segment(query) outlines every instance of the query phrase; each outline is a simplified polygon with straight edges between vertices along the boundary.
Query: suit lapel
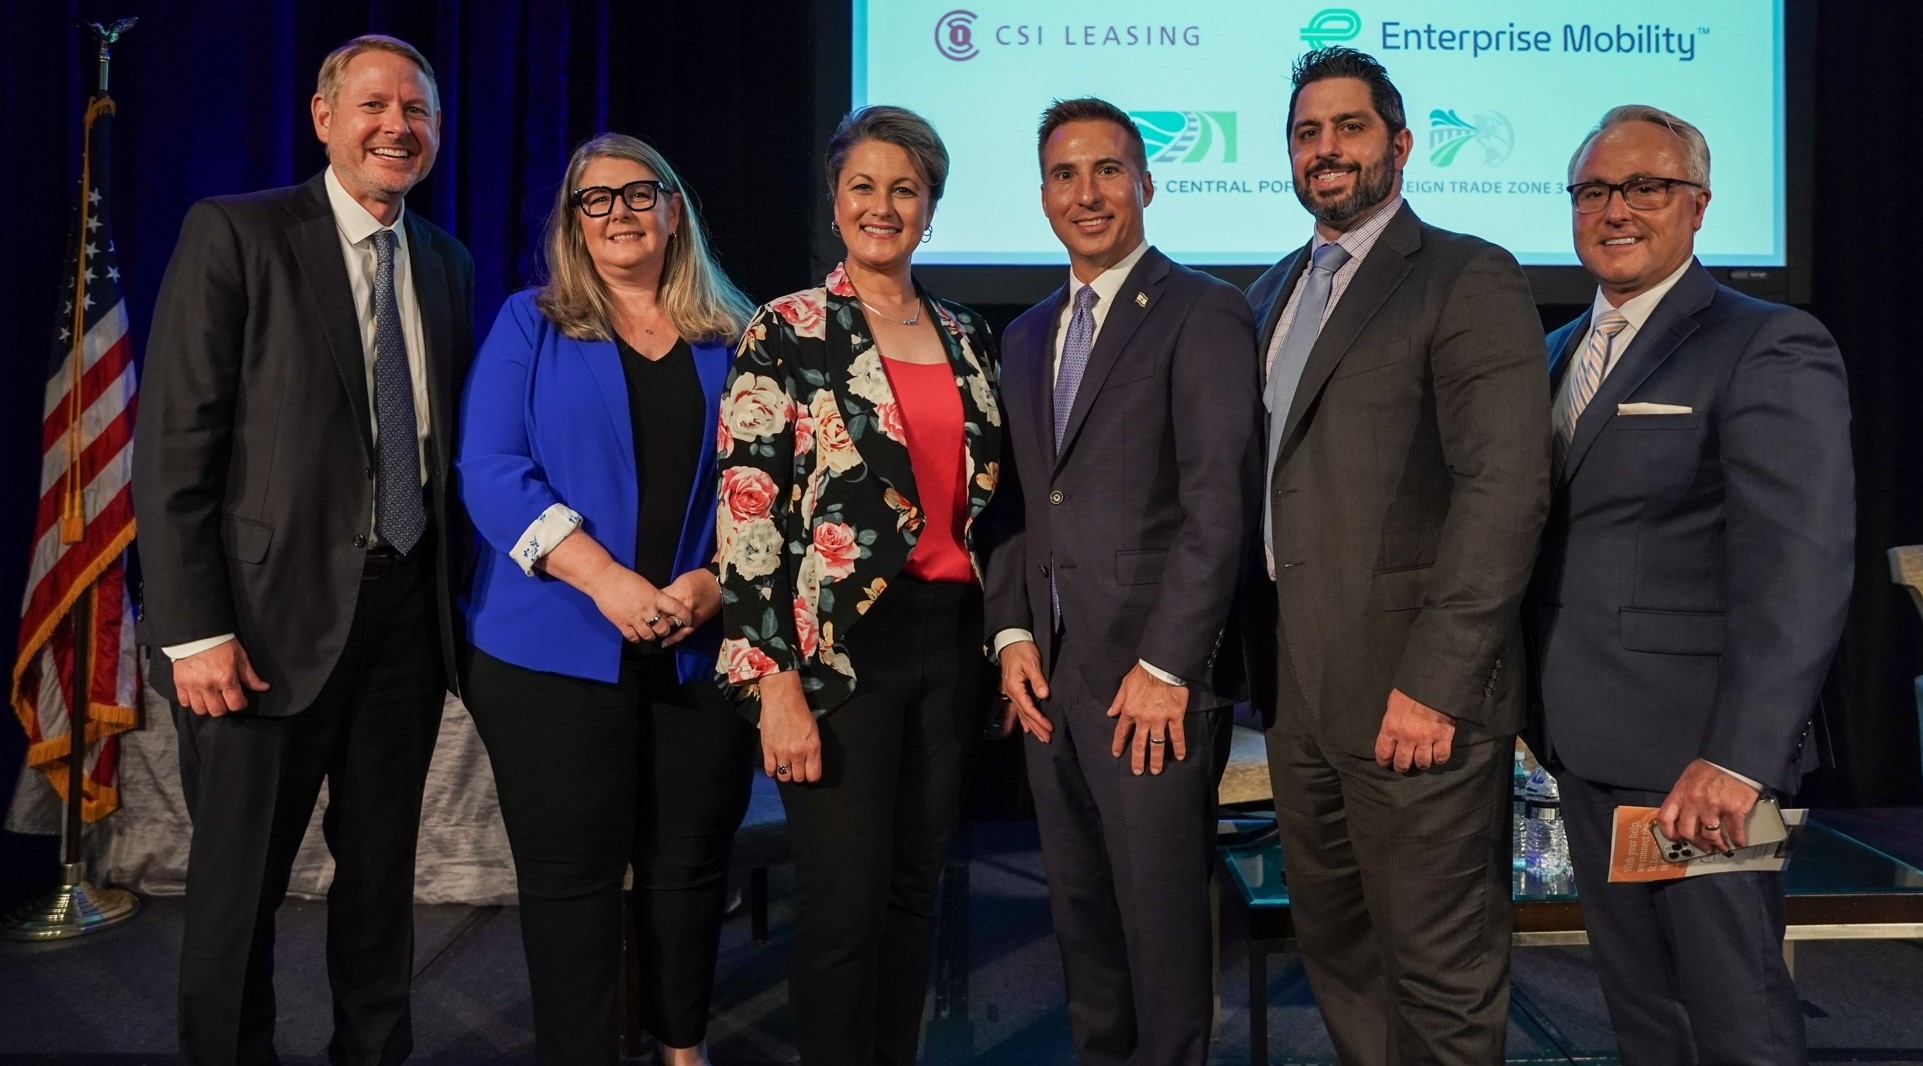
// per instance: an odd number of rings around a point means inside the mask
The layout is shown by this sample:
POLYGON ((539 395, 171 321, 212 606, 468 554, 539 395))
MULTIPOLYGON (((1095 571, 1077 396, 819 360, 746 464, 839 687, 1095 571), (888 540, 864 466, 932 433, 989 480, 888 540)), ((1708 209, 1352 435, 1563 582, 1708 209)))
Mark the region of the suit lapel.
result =
POLYGON ((586 366, 606 409, 622 461, 624 474, 630 479, 637 477, 633 435, 634 429, 627 391, 627 379, 620 362, 622 357, 618 343, 613 340, 599 341, 568 338, 563 335, 558 340, 559 344, 573 349, 586 366))
POLYGON ((374 464, 372 419, 367 384, 366 354, 336 225, 321 176, 306 182, 301 200, 294 211, 297 218, 289 230, 289 239, 322 335, 334 360, 359 433, 368 466, 374 464))
POLYGON ((889 507, 896 511, 898 529, 920 525, 919 497, 905 440, 891 434, 902 432, 900 409, 859 302, 840 267, 827 278, 827 314, 828 376, 847 430, 866 468, 881 480, 889 507))
POLYGON ((454 380, 456 360, 453 349, 452 299, 445 262, 434 247, 430 236, 411 211, 405 219, 415 300, 422 323, 426 359, 430 413, 430 438, 434 443, 435 471, 445 471, 451 458, 452 436, 446 429, 453 426, 453 404, 459 383, 454 380))
POLYGON ((1170 261, 1151 246, 1131 271, 1114 297, 1115 304, 1109 308, 1090 352, 1087 366, 1079 383, 1056 460, 1057 469, 1073 444, 1094 403, 1103 383, 1117 364, 1128 342, 1149 313, 1169 272, 1170 261))
POLYGON ((1580 318, 1566 326, 1567 334, 1549 355, 1550 396, 1552 405, 1556 403, 1563 387, 1564 376, 1571 365, 1579 344, 1587 337, 1590 327, 1590 312, 1585 312, 1580 318))
POLYGON ((1257 336, 1260 345, 1258 353, 1264 364, 1264 384, 1266 384, 1266 369, 1267 354, 1274 342, 1273 333, 1292 293, 1297 284, 1309 259, 1309 245, 1306 244, 1281 262, 1283 274, 1279 287, 1272 295, 1269 304, 1265 309, 1257 336))
MULTIPOLYGON (((1603 381, 1577 421, 1562 472, 1565 481, 1571 478, 1604 428, 1616 414, 1616 409, 1699 328, 1694 316, 1708 305, 1716 290, 1715 281, 1700 264, 1693 264, 1653 311, 1603 381)), ((1579 334, 1578 345, 1587 337, 1587 332, 1579 334)))
POLYGON ((1299 428, 1305 413, 1360 333, 1414 267, 1408 257, 1420 248, 1419 222, 1405 202, 1371 248, 1322 329, 1304 367, 1285 424, 1282 444, 1286 444, 1299 428))
POLYGON ((981 354, 973 345, 963 323, 938 301, 924 294, 924 298, 936 314, 938 329, 946 350, 952 375, 957 384, 963 419, 963 445, 966 481, 964 489, 968 499, 967 517, 971 518, 985 507, 993 490, 993 480, 984 486, 977 477, 999 461, 1002 419, 981 354))

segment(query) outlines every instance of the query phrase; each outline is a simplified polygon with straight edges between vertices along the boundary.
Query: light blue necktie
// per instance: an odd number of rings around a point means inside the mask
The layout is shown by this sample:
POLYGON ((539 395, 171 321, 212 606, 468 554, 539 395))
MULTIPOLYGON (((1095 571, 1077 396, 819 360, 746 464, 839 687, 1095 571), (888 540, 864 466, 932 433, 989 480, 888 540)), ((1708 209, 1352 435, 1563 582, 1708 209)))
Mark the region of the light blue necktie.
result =
POLYGON ((1083 285, 1076 293, 1075 308, 1065 335, 1062 355, 1053 390, 1053 427, 1056 449, 1059 454, 1077 391, 1086 369, 1095 330, 1092 308, 1100 298, 1090 285, 1083 285))
MULTIPOLYGON (((1084 285, 1076 291, 1074 310, 1064 337, 1063 350, 1053 390, 1053 428, 1056 451, 1059 455, 1078 388, 1087 366, 1095 329, 1092 309, 1099 297, 1090 285, 1084 285)), ((1058 627, 1061 620, 1061 610, 1052 564, 1049 579, 1053 621, 1058 627)))
POLYGON ((1273 558, 1273 476, 1289 412, 1307 362, 1320 333, 1329 302, 1334 276, 1350 258, 1350 253, 1339 244, 1329 243, 1315 250, 1310 267, 1303 282, 1291 325, 1272 362, 1264 391, 1264 401, 1269 413, 1268 443, 1262 494, 1264 541, 1273 558))
POLYGON ((372 294, 376 318, 375 409, 377 432, 376 534, 395 551, 405 555, 415 547, 426 529, 420 479, 420 461, 416 411, 394 281, 395 233, 390 229, 381 229, 373 235, 378 262, 372 294))

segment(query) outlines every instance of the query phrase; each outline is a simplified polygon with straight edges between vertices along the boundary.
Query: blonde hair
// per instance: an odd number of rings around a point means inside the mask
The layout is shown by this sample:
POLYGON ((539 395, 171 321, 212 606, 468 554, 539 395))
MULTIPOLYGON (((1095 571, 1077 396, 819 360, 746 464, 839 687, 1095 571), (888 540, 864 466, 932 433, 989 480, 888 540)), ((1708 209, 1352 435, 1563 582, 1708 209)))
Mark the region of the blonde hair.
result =
POLYGON ((438 85, 432 67, 421 53, 412 45, 395 37, 377 34, 368 34, 351 39, 331 52, 322 62, 317 81, 317 94, 330 104, 334 104, 347 67, 354 58, 365 52, 374 51, 386 52, 407 59, 418 67, 425 77, 435 112, 439 111, 438 85))
POLYGON ((712 254, 698 212, 678 176, 658 150, 638 139, 621 133, 601 133, 574 149, 546 225, 544 244, 544 280, 535 298, 538 309, 566 335, 577 339, 612 340, 611 308, 606 289, 588 254, 573 196, 589 163, 600 158, 624 159, 647 167, 662 183, 661 194, 681 197, 681 226, 666 246, 659 299, 678 333, 690 341, 730 341, 739 336, 753 312, 753 305, 728 278, 712 254))

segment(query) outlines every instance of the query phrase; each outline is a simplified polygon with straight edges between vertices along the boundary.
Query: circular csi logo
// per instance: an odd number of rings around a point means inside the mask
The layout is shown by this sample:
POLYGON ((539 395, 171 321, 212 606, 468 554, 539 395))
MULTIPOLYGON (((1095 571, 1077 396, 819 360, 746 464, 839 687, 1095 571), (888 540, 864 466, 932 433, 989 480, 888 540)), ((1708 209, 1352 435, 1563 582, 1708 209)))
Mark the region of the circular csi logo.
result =
POLYGON ((972 26, 977 16, 974 12, 963 9, 955 9, 941 16, 936 25, 934 35, 936 45, 941 54, 952 60, 963 61, 973 58, 980 53, 974 42, 972 26))

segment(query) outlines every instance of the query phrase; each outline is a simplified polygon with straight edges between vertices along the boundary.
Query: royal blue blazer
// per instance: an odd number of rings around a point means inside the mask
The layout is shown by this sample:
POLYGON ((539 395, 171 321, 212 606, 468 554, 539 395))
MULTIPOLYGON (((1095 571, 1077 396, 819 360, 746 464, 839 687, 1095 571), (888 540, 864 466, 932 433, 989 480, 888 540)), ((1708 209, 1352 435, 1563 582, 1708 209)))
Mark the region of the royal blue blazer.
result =
MULTIPOLYGON (((634 567, 639 501, 632 423, 625 379, 614 342, 569 339, 538 311, 531 289, 510 296, 476 356, 465 387, 455 465, 460 496, 482 541, 464 612, 471 642, 491 656, 525 668, 608 682, 618 680, 624 639, 586 594, 539 570, 528 576, 511 555, 534 521, 557 502, 583 516, 582 528, 624 566, 634 567)), ((695 476, 675 554, 675 575, 707 566, 715 553, 716 453, 706 448, 695 476)), ((721 388, 733 353, 726 343, 694 343, 692 350, 704 398, 705 441, 715 439, 721 388)), ((712 620, 674 648, 678 676, 683 683, 713 678, 720 640, 719 621, 712 620)))

